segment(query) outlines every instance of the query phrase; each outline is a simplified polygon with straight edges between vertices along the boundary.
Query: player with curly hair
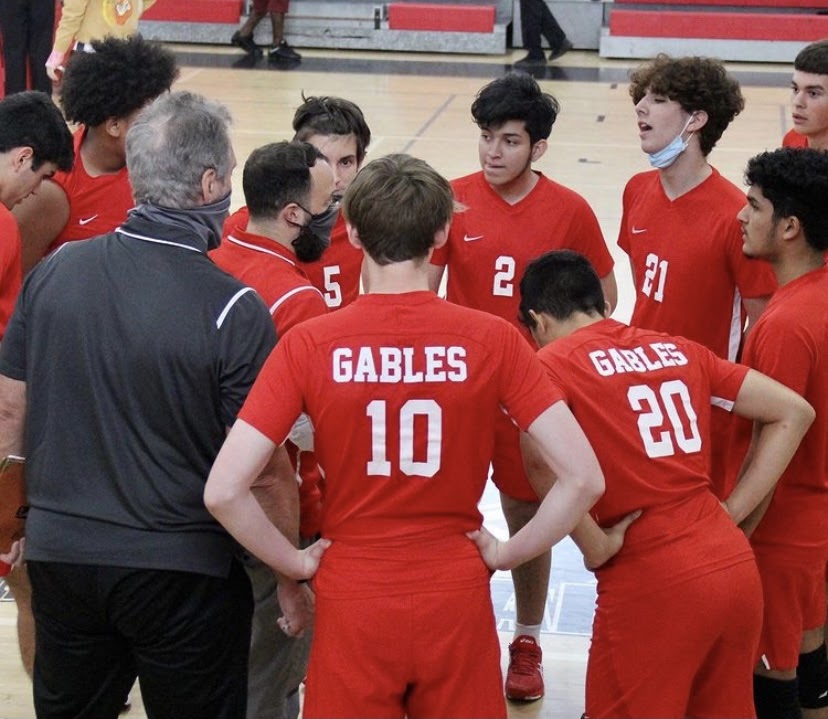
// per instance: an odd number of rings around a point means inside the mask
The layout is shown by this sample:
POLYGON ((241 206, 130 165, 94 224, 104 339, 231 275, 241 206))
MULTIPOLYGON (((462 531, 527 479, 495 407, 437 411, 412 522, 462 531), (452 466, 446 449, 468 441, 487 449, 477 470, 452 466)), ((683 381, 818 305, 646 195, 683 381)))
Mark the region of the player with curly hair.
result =
MULTIPOLYGON (((825 517, 828 512, 828 373, 824 372, 828 354, 828 268, 824 262, 828 244, 828 153, 810 148, 785 148, 757 155, 749 161, 745 175, 748 191, 747 203, 738 216, 743 229, 745 254, 768 261, 777 276, 780 287, 747 339, 742 362, 793 389, 813 405, 817 416, 773 493, 764 498, 764 515, 753 516, 751 540, 762 582, 764 598, 764 618, 754 674, 754 695, 758 719, 779 719, 783 717, 823 718, 828 715, 828 659, 824 637, 826 609, 825 578, 828 573, 828 535, 825 531, 825 517)), ((737 476, 751 441, 753 428, 739 423, 730 455, 732 475, 737 476)))
MULTIPOLYGON (((641 147, 655 169, 635 175, 625 186, 618 244, 629 256, 636 294, 631 326, 680 335, 706 346, 722 359, 736 360, 746 324, 753 325, 777 285, 768 264, 746 258, 742 252, 742 234, 736 215, 744 204, 744 192, 726 179, 708 162, 708 156, 730 123, 745 105, 739 85, 718 60, 699 57, 673 58, 662 54, 632 71, 630 91, 635 107, 641 147)), ((715 407, 712 419, 713 436, 711 476, 715 484, 724 485, 724 462, 731 419, 729 414, 715 407)), ((727 486, 716 489, 723 498, 729 494, 727 486)))
POLYGON ((20 226, 23 243, 23 272, 27 272, 46 254, 65 242, 86 239, 110 232, 121 223, 134 203, 126 167, 125 140, 127 131, 140 110, 163 92, 168 91, 179 73, 173 53, 158 44, 134 36, 126 39, 107 38, 92 43, 95 52, 74 53, 67 66, 61 92, 61 102, 68 121, 80 124, 75 134, 75 164, 72 172, 57 172, 50 182, 44 182, 39 192, 15 208, 15 215, 20 226))

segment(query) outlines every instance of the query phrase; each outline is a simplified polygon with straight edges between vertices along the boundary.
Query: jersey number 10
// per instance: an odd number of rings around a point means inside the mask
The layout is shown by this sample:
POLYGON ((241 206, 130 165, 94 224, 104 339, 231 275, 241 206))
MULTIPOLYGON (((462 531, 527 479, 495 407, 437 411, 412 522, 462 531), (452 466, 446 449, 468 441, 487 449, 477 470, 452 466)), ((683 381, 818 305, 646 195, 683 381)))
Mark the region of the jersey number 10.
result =
POLYGON ((668 457, 676 454, 676 446, 685 454, 700 452, 702 444, 701 436, 698 428, 697 415, 691 403, 688 388, 682 380, 671 380, 663 383, 658 387, 658 393, 648 385, 636 385, 628 389, 627 398, 632 408, 638 415, 638 427, 647 455, 652 458, 668 457), (662 431, 665 410, 670 425, 662 431))
MULTIPOLYGON (((399 416, 399 469, 404 475, 431 478, 439 471, 441 462, 442 428, 442 409, 436 401, 428 399, 410 399, 401 406, 399 416), (425 461, 415 461, 414 456, 414 435, 415 419, 418 415, 425 418, 427 427, 427 448, 425 461)), ((391 476, 392 472, 391 462, 387 458, 387 430, 388 424, 386 400, 373 400, 366 406, 366 414, 371 420, 372 430, 371 459, 367 464, 366 470, 368 475, 391 476)))

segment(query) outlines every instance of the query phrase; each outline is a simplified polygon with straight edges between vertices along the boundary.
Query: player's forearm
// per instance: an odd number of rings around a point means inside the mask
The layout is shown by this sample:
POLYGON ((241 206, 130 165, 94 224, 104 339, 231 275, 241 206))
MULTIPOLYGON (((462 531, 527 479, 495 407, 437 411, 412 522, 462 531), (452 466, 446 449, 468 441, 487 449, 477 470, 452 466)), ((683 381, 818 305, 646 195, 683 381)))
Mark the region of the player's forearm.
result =
POLYGON ((607 544, 607 535, 592 518, 589 514, 586 514, 576 526, 570 535, 572 539, 584 556, 584 564, 589 569, 594 569, 600 567, 608 560, 610 555, 607 544))
POLYGON ((245 549, 269 566, 273 571, 294 579, 305 579, 300 552, 274 525, 268 518, 252 491, 248 490, 246 494, 239 495, 214 492, 205 492, 205 504, 210 512, 245 549))
POLYGON ((600 495, 600 491, 595 488, 595 478, 585 473, 580 476, 559 477, 544 499, 532 520, 510 539, 500 547, 498 558, 501 569, 511 569, 539 555, 571 533, 600 495))
POLYGON ((787 419, 760 425, 755 435, 739 480, 725 503, 729 512, 737 524, 741 524, 773 490, 780 477, 787 467, 813 420, 813 410, 805 403, 810 412, 804 408, 787 419))
POLYGON ((299 498, 298 483, 290 460, 284 447, 279 447, 274 452, 266 467, 251 487, 252 492, 270 522, 287 538, 298 547, 299 531, 299 498))

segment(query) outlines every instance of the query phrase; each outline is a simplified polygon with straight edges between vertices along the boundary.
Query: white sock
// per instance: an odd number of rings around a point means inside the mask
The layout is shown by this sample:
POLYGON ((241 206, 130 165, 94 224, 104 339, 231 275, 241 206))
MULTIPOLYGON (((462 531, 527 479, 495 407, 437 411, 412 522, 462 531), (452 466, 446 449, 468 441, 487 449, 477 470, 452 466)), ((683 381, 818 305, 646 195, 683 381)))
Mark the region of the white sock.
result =
POLYGON ((516 623, 513 637, 513 641, 522 635, 531 636, 539 645, 540 641, 540 633, 542 625, 543 624, 527 625, 516 623))

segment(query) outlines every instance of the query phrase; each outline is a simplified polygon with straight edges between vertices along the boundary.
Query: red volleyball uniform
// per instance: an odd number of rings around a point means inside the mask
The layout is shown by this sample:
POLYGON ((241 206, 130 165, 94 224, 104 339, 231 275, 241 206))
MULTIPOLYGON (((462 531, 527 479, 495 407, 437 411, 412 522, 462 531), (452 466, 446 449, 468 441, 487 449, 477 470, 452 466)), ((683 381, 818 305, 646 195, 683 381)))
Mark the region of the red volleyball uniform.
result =
MULTIPOLYGON (((321 292, 329 309, 336 310, 353 302, 359 294, 361 269, 363 256, 362 250, 353 247, 348 241, 344 217, 340 213, 331 232, 330 244, 318 261, 307 263, 301 263, 301 267, 313 286, 321 292)), ((245 206, 233 213, 226 221, 223 230, 223 239, 239 229, 245 230, 249 219, 249 211, 245 206)))
POLYGON ((642 516, 629 527, 622 550, 598 572, 598 601, 587 673, 587 714, 591 719, 705 716, 727 718, 753 716, 752 676, 753 648, 758 640, 761 618, 759 579, 749 544, 711 492, 708 474, 711 403, 732 407, 748 369, 722 360, 699 344, 651 331, 635 329, 608 319, 583 328, 541 349, 538 355, 592 443, 606 478, 606 492, 589 513, 602 527, 609 527, 634 510, 643 509, 642 516))
MULTIPOLYGON (((580 195, 538 173, 538 182, 531 192, 517 204, 507 203, 487 182, 482 171, 452 181, 455 198, 468 209, 454 215, 447 244, 434 252, 431 263, 448 269, 447 298, 450 302, 485 311, 506 320, 516 327, 534 349, 534 342, 526 329, 518 323, 519 282, 528 263, 549 250, 570 249, 585 255, 601 278, 612 272, 613 262, 593 211, 580 195)), ((526 477, 519 445, 519 434, 510 422, 502 418, 497 431, 496 449, 493 459, 493 480, 500 490, 514 498, 526 501, 537 501, 537 496, 526 477)))
MULTIPOLYGON (((319 290, 311 285, 294 255, 273 240, 237 229, 233 234, 225 238, 220 246, 209 255, 219 267, 256 290, 269 307, 279 340, 293 326, 308 319, 326 314, 328 310, 319 290)), ((299 469, 302 482, 300 486, 300 536, 307 538, 315 536, 319 530, 321 491, 319 485, 319 474, 312 452, 300 452, 291 444, 289 450, 294 467, 299 469)))
POLYGON ((300 412, 307 412, 315 427, 316 456, 327 480, 321 534, 333 540, 314 579, 317 615, 304 710, 307 717, 460 716, 505 716, 496 632, 489 590, 489 571, 465 533, 481 525, 478 503, 483 492, 494 441, 495 417, 504 409, 524 429, 562 396, 549 384, 534 354, 514 328, 497 318, 444 302, 428 291, 393 295, 363 295, 343 311, 300 324, 279 342, 260 374, 239 417, 279 444, 300 412))
POLYGON ((2 339, 7 325, 15 306, 16 300, 22 284, 21 248, 21 238, 18 225, 13 215, 4 205, 0 204, 0 339, 2 339))
MULTIPOLYGON (((772 669, 796 668, 802 631, 822 626, 825 620, 826 601, 824 585, 828 560, 828 534, 825 529, 828 512, 828 325, 828 267, 823 266, 780 287, 747 338, 742 361, 747 365, 781 382, 805 398, 816 409, 816 418, 778 483, 767 511, 751 537, 765 591, 765 619, 759 653, 772 669)), ((752 428, 749 422, 738 422, 731 458, 731 473, 736 476, 750 442, 752 428)))
MULTIPOLYGON (((721 358, 735 361, 738 357, 746 316, 742 299, 768 296, 776 289, 776 280, 771 268, 766 262, 744 256, 741 228, 736 216, 746 203, 746 194, 714 170, 702 184, 672 201, 665 193, 657 170, 640 173, 628 182, 623 194, 623 211, 617 245, 629 255, 636 289, 636 298, 630 325, 683 336, 706 346, 721 358)), ((711 478, 720 497, 726 497, 733 488, 726 483, 726 454, 732 422, 728 414, 714 410, 711 478)))
POLYGON ((82 126, 74 135, 75 160, 73 169, 68 172, 57 171, 51 179, 57 183, 65 192, 70 208, 70 214, 66 224, 58 236, 49 247, 47 254, 66 242, 87 239, 111 232, 125 220, 130 209, 134 207, 133 193, 126 166, 116 173, 96 176, 89 175, 83 163, 81 148, 86 132, 82 126))
POLYGON ((791 129, 784 136, 782 144, 783 147, 790 147, 805 148, 809 147, 808 137, 799 133, 795 129, 791 129))

